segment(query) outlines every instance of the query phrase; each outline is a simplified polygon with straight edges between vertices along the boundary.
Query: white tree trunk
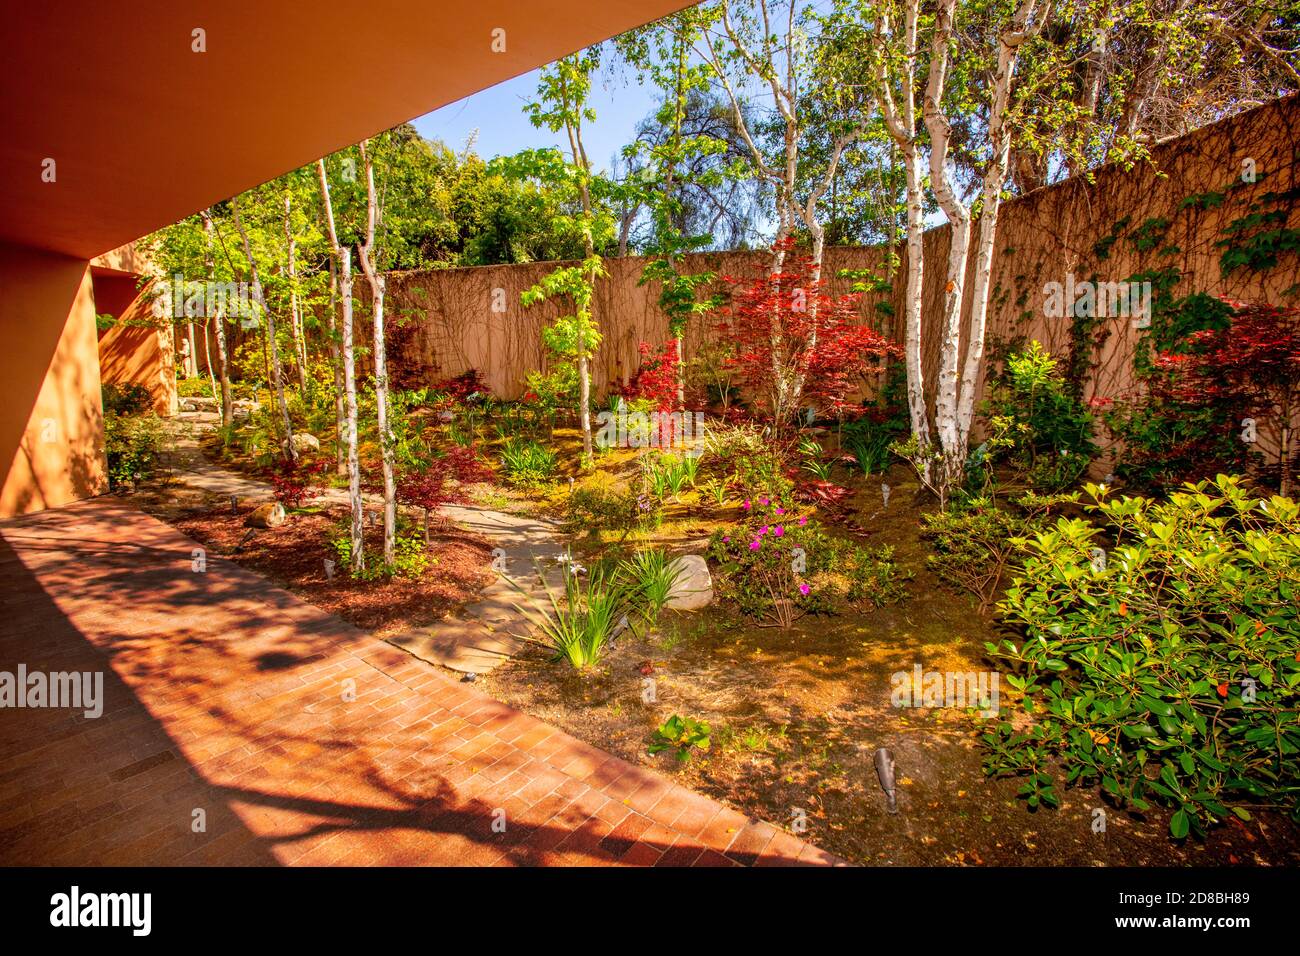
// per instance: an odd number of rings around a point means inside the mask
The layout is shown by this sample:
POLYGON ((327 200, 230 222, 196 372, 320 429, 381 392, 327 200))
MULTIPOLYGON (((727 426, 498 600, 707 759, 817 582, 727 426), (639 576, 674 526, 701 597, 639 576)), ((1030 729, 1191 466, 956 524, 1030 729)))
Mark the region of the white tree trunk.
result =
POLYGON ((281 417, 284 436, 282 451, 287 463, 294 464, 297 460, 292 440, 293 430, 285 396, 282 367, 279 356, 275 320, 265 301, 256 260, 253 255, 250 242, 240 214, 237 198, 232 198, 231 203, 233 216, 242 240, 246 257, 249 263, 257 301, 266 320, 266 335, 270 351, 270 364, 274 391, 281 417))
MULTIPOLYGON (((380 214, 374 186, 373 168, 367 147, 365 142, 359 145, 367 182, 367 237, 360 249, 359 259, 372 291, 372 308, 374 355, 374 387, 384 495, 384 532, 383 551, 385 563, 391 566, 395 557, 396 511, 393 438, 388 425, 388 380, 384 326, 385 279, 378 271, 374 247, 375 228, 380 214)), ((590 436, 588 419, 586 435, 590 436)))
POLYGON ((317 165, 327 230, 333 261, 338 264, 340 291, 342 302, 341 341, 343 384, 343 406, 340 425, 342 440, 346 447, 346 464, 349 482, 351 564, 354 575, 365 569, 364 539, 364 510, 361 494, 357 434, 357 410, 353 321, 351 250, 345 250, 340 246, 335 225, 325 163, 322 158, 317 165))

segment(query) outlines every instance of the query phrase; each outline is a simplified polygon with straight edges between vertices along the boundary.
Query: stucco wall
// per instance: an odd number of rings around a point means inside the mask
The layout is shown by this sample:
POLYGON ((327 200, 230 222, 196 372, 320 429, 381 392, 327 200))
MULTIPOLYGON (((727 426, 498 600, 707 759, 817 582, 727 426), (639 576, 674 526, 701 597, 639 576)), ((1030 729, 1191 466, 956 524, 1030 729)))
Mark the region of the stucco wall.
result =
POLYGON ((30 249, 0 245, 0 382, 4 383, 6 400, 0 404, 0 473, 5 476, 0 492, 0 518, 65 504, 106 490, 106 473, 102 444, 102 413, 93 296, 89 269, 85 261, 30 249))

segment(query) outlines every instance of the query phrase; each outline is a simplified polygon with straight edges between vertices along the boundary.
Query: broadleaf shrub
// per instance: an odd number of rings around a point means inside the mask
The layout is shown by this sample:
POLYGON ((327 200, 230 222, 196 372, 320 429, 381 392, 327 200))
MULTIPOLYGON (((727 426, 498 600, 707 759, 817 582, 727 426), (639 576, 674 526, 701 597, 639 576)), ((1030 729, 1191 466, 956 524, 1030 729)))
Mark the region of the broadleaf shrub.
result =
POLYGON ((1169 826, 1174 838, 1205 830, 1231 813, 1247 819, 1251 805, 1281 807, 1300 817, 1300 539, 1300 505, 1277 495, 1267 500, 1251 498, 1234 477, 1221 476, 1172 494, 1167 502, 1133 497, 1108 498, 1104 487, 1087 486, 1098 523, 1064 518, 1027 541, 1025 567, 999 607, 1006 621, 1023 629, 1023 640, 986 645, 991 656, 1013 669, 1005 681, 1021 694, 1022 719, 1002 720, 984 738, 989 773, 1024 776, 1022 791, 1032 805, 1057 803, 1055 768, 1064 768, 1066 785, 1100 786, 1118 805, 1146 811, 1154 802, 1174 810, 1169 826), (1114 542, 1099 553, 1107 534, 1114 542))

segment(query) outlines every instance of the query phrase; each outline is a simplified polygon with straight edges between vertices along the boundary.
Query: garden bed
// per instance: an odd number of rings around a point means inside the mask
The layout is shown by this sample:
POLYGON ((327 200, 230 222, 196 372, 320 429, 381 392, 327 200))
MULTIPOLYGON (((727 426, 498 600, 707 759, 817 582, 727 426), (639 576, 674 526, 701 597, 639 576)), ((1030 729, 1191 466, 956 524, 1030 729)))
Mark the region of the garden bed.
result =
POLYGON ((1294 827, 1283 818, 1257 817, 1248 827, 1233 820, 1202 841, 1170 842, 1167 812, 1154 812, 1145 819, 1108 808, 1106 833, 1093 833, 1094 808, 1107 806, 1095 790, 1066 790, 1060 809, 1031 811, 1018 796, 1019 780, 992 780, 984 774, 979 739, 986 722, 971 710, 891 707, 892 675, 920 663, 927 671, 987 671, 982 644, 998 636, 967 597, 942 589, 923 563, 928 548, 918 535, 917 485, 902 468, 893 469, 890 506, 879 509, 876 488, 861 487, 854 501, 867 544, 892 546, 899 561, 914 571, 909 600, 869 612, 802 617, 790 631, 760 626, 719 605, 697 613, 665 612, 654 630, 641 626, 615 640, 601 664, 580 673, 534 648, 480 680, 492 695, 629 761, 655 768, 693 789, 798 833, 825 849, 862 864, 1119 865, 1295 864, 1300 858, 1294 827), (647 751, 656 728, 674 714, 709 723, 710 747, 681 764, 671 751, 652 756, 647 751), (899 814, 889 815, 872 759, 879 746, 893 750, 897 767, 899 814), (654 680, 654 701, 645 701, 646 679, 654 680))
MULTIPOLYGON (((346 520, 346 509, 306 510, 293 514, 278 528, 258 529, 249 540, 245 520, 251 508, 245 504, 233 515, 229 508, 203 511, 173 521, 179 529, 208 548, 212 555, 228 558, 261 574, 305 600, 381 637, 435 622, 469 601, 493 579, 490 573, 491 547, 485 540, 451 527, 434 527, 428 548, 429 566, 419 577, 395 577, 373 581, 353 581, 340 566, 331 578, 326 574, 325 560, 339 561, 330 541, 339 523, 346 520)), ((365 528, 367 548, 382 548, 382 527, 365 528)))

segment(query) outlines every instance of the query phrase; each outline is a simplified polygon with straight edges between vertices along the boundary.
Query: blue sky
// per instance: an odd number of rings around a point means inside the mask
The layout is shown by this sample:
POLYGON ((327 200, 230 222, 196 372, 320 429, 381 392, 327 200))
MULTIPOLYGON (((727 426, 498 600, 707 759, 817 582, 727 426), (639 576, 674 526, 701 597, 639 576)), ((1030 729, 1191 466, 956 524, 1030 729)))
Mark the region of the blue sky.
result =
MULTIPOLYGON (((458 152, 474 129, 478 131, 475 151, 484 159, 548 145, 560 146, 568 153, 568 141, 561 142, 562 135, 534 128, 523 112, 523 105, 536 96, 538 72, 534 71, 473 95, 414 120, 414 126, 426 138, 441 141, 458 152)), ((592 163, 607 171, 614 156, 634 138, 636 126, 654 106, 653 97, 633 80, 613 79, 601 73, 594 77, 591 100, 597 116, 596 122, 584 127, 584 142, 592 163)))

